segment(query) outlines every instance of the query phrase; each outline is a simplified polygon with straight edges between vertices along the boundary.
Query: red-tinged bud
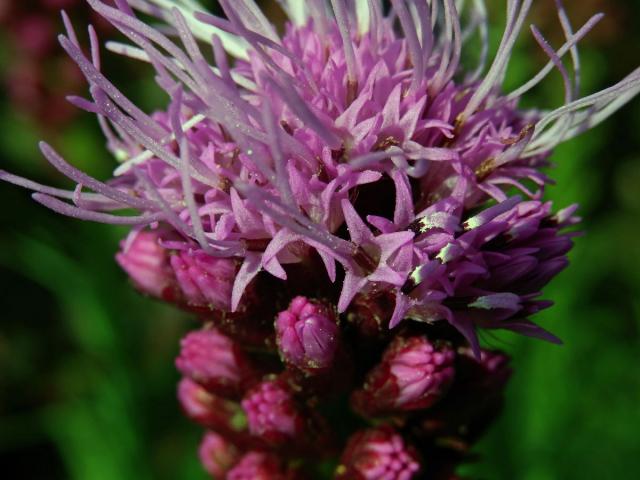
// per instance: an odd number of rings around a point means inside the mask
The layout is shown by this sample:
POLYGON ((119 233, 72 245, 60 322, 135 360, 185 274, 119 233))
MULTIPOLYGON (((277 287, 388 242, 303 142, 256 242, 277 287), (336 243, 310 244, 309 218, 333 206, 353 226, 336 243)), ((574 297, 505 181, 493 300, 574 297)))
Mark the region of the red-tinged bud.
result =
POLYGON ((454 367, 455 353, 447 343, 434 344, 422 335, 408 338, 396 337, 386 350, 381 362, 369 372, 362 388, 352 395, 352 405, 355 410, 366 416, 375 416, 397 412, 428 408, 439 400, 447 391, 453 380, 455 371, 454 367))
POLYGON ((284 361, 308 373, 316 373, 331 367, 339 347, 339 329, 335 315, 328 307, 312 301, 301 295, 292 300, 288 309, 283 311, 278 314, 275 324, 277 342, 280 353, 284 361))
POLYGON ((229 469, 237 462, 240 455, 236 447, 222 436, 212 431, 207 431, 203 437, 199 447, 199 458, 205 470, 215 479, 222 479, 229 469))
POLYGON ((197 382, 210 392, 221 396, 234 397, 239 397, 246 386, 254 376, 249 360, 240 347, 230 338, 213 328, 212 328, 188 333, 181 341, 181 349, 180 354, 176 361, 176 367, 183 375, 197 382))
POLYGON ((285 470, 277 457, 263 452, 247 452, 240 460, 228 473, 226 479, 229 480, 294 480, 293 474, 285 470))
POLYGON ((242 407, 247 417, 249 430, 252 435, 263 440, 268 444, 280 445, 294 440, 304 432, 305 420, 291 392, 285 383, 279 380, 272 380, 262 382, 251 390, 242 401, 242 407))
POLYGON ((244 431, 246 427, 246 419, 239 404, 224 399, 210 393, 197 383, 188 378, 183 378, 178 385, 178 398, 186 416, 192 420, 208 428, 226 435, 235 435, 244 431))
POLYGON ((360 431, 350 437, 336 472, 336 478, 340 480, 409 480, 416 477, 421 467, 419 462, 417 453, 414 448, 407 444, 401 435, 389 427, 360 431))
POLYGON ((176 277, 177 283, 185 303, 192 307, 204 307, 214 310, 229 311, 231 306, 231 294, 236 272, 236 262, 227 258, 220 258, 211 256, 202 251, 181 251, 171 255, 170 262, 176 277))
POLYGON ((116 256, 116 260, 123 269, 127 272, 137 289, 144 293, 157 298, 166 298, 173 287, 175 278, 169 262, 168 251, 159 244, 160 237, 156 231, 140 231, 131 233, 121 244, 121 250, 116 256))

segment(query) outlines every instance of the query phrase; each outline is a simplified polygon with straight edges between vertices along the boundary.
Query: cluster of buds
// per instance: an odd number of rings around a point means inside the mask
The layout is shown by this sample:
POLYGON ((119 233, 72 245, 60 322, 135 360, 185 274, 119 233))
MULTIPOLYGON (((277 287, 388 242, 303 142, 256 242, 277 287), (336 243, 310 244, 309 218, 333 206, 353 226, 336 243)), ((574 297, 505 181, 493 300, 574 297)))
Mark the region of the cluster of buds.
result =
POLYGON ((478 358, 463 344, 462 337, 452 340, 431 340, 438 332, 426 334, 407 328, 389 336, 390 340, 377 354, 357 356, 351 354, 359 344, 371 342, 371 338, 355 329, 339 328, 337 315, 321 301, 297 295, 275 317, 273 328, 277 340, 260 349, 243 346, 208 323, 202 329, 190 332, 183 338, 176 366, 184 377, 179 386, 178 397, 187 416, 207 430, 200 447, 200 456, 206 470, 215 478, 306 478, 315 471, 307 467, 322 458, 329 458, 344 449, 335 475, 342 479, 410 479, 423 470, 427 478, 438 478, 444 472, 451 472, 498 410, 510 371, 505 353, 483 350, 478 358), (359 423, 371 423, 371 427, 352 433, 333 425, 326 411, 332 408, 346 409, 342 415, 359 417, 359 423), (345 393, 350 395, 350 402, 336 408, 336 398, 345 393), (422 458, 435 457, 424 466, 422 458), (347 358, 352 368, 344 369, 347 358))
POLYGON ((49 163, 78 183, 73 192, 44 186, 2 171, 0 179, 35 190, 34 199, 52 210, 80 219, 134 226, 116 259, 140 291, 198 314, 204 326, 184 337, 176 364, 182 375, 177 394, 187 416, 207 429, 200 451, 204 468, 215 478, 264 480, 321 477, 333 460, 337 478, 363 480, 454 479, 456 466, 499 411, 510 372, 507 355, 481 348, 479 329, 504 329, 553 342, 560 341, 529 318, 551 303, 540 299, 542 287, 565 267, 572 243, 575 205, 558 211, 541 200, 548 177, 542 172, 554 147, 604 119, 640 92, 640 69, 605 91, 579 99, 579 65, 576 44, 601 18, 597 14, 579 29, 573 29, 560 0, 555 1, 567 41, 555 51, 534 26, 533 35, 550 60, 537 76, 510 93, 500 92, 508 60, 533 0, 508 0, 505 31, 496 56, 486 73, 486 14, 483 2, 392 0, 388 15, 381 1, 280 1, 290 20, 282 37, 252 0, 219 0, 225 19, 205 12, 193 0, 87 0, 91 7, 135 44, 109 43, 110 50, 154 65, 158 85, 171 96, 167 111, 145 114, 102 74, 97 38, 91 34, 91 55, 85 55, 69 22, 60 43, 89 80, 91 99, 71 97, 70 102, 97 115, 111 151, 120 162, 111 180, 104 183, 72 167, 47 144, 40 146, 49 163), (518 108, 518 99, 534 87, 556 66, 564 78, 565 104, 552 112, 518 108), (478 67, 468 71, 461 63, 463 44, 478 37, 484 43, 478 67), (170 29, 152 29, 136 11, 170 23, 170 29), (569 75, 561 56, 572 52, 574 79, 569 75), (201 44, 212 46, 215 65, 208 65, 201 44))

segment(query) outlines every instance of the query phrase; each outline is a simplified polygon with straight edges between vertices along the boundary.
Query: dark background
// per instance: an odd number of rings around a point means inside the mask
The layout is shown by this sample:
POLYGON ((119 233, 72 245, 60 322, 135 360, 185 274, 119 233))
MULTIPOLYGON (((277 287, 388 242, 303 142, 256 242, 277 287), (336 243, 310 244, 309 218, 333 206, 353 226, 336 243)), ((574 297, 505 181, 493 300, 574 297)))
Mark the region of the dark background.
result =
MULTIPOLYGON (((119 228, 86 223, 57 216, 32 202, 26 191, 0 183, 0 471, 5 478, 91 480, 204 478, 195 453, 201 430, 181 417, 174 393, 178 376, 173 367, 179 337, 196 322, 173 309, 136 295, 112 258, 125 231, 119 228)), ((484 335, 485 344, 508 350, 514 357, 515 374, 509 388, 505 413, 476 449, 484 461, 464 468, 473 478, 542 480, 551 479, 625 479, 640 476, 640 333, 640 134, 640 101, 636 100, 600 127, 558 148, 553 158, 557 166, 550 174, 559 183, 547 192, 558 208, 579 201, 585 234, 571 253, 572 265, 547 287, 545 295, 557 304, 535 319, 566 341, 563 348, 509 334, 484 335)), ((0 0, 0 167, 51 185, 70 186, 40 157, 36 142, 44 137, 76 165, 101 178, 107 178, 116 163, 107 155, 94 118, 65 107, 64 93, 84 93, 85 86, 54 40, 62 27, 55 7, 65 6, 82 32, 89 18, 88 7, 75 0, 0 0)), ((640 64, 640 4, 631 0, 566 0, 575 25, 581 25, 593 12, 604 11, 608 17, 581 43, 585 94, 612 84, 640 64)), ((150 68, 106 55, 104 70, 147 110, 162 105, 165 100, 153 87, 150 68)), ((505 88, 517 86, 536 72, 546 59, 525 31, 513 57, 505 88)), ((561 31, 550 0, 538 0, 529 20, 539 26, 557 47, 561 42, 561 31)), ((527 98, 524 104, 551 107, 562 102, 562 86, 556 72, 527 98)), ((489 2, 495 45, 504 22, 503 1, 489 2)), ((108 27, 97 23, 103 40, 112 36, 108 27)))

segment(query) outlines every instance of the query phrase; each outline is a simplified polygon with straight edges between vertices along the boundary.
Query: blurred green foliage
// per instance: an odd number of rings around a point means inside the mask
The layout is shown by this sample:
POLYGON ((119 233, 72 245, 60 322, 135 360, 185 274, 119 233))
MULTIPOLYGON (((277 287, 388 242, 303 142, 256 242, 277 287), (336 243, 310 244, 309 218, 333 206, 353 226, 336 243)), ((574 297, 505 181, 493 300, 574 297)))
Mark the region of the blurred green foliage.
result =
MULTIPOLYGON (((125 230, 58 217, 33 203, 25 191, 4 184, 0 186, 2 232, 0 242, 0 459, 3 472, 17 472, 14 478, 91 480, 204 478, 194 454, 201 430, 182 419, 174 394, 178 374, 172 368, 179 338, 194 322, 175 310, 137 295, 111 259, 125 230)), ((545 291, 557 304, 535 319, 565 340, 565 346, 559 347, 512 335, 485 335, 484 343, 508 350, 514 357, 515 374, 509 388, 505 413, 476 450, 482 461, 463 467, 472 478, 541 480, 552 479, 606 479, 637 478, 640 474, 640 444, 637 432, 640 422, 640 221, 640 101, 636 101, 605 124, 558 149, 553 158, 558 167, 549 172, 559 185, 549 188, 548 196, 558 208, 579 201, 586 235, 577 239, 570 266, 545 291)), ((0 164, 7 169, 45 183, 67 185, 37 153, 38 138, 49 140, 79 167, 104 178, 112 166, 93 118, 84 113, 66 126, 43 126, 0 94, 0 164)), ((582 44, 584 92, 592 92, 620 79, 640 62, 640 5, 630 0, 610 0, 598 6, 613 14, 602 23, 605 34, 589 37, 582 44)), ((546 61, 529 37, 524 34, 512 61, 506 88, 517 86, 546 61)), ((163 101, 149 93, 150 71, 142 67, 124 81, 127 92, 150 108, 163 101)), ((562 102, 561 81, 553 76, 527 98, 527 104, 550 106, 562 102)), ((538 3, 534 18, 547 31, 560 30, 546 0, 538 3)), ((0 72, 8 72, 16 58, 4 32, 0 32, 0 72)), ((493 23, 495 42, 501 32, 497 18, 493 23)), ((587 15, 573 4, 572 12, 582 19, 587 15)), ((492 1, 495 12, 502 2, 492 1)))

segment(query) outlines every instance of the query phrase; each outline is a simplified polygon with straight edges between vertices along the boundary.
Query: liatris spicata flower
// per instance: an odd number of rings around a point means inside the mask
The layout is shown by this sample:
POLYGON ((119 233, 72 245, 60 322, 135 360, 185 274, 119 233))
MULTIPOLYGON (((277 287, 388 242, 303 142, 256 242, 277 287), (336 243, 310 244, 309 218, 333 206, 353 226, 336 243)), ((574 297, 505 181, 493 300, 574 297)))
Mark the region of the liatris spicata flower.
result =
POLYGON ((540 299, 541 288, 565 267, 572 243, 575 205, 556 211, 542 198, 548 179, 543 172, 554 147, 604 120, 640 92, 640 69, 606 90, 580 98, 580 63, 576 45, 602 17, 597 14, 579 28, 572 27, 560 0, 555 1, 565 41, 554 49, 534 26, 531 32, 550 61, 530 80, 509 93, 501 89, 512 50, 533 0, 507 0, 506 29, 488 69, 488 34, 484 1, 392 0, 387 14, 380 0, 281 0, 289 19, 281 35, 252 0, 219 0, 225 18, 206 13, 194 0, 115 0, 115 7, 100 0, 86 2, 127 38, 129 43, 109 42, 106 49, 151 64, 159 87, 170 95, 167 109, 149 114, 139 108, 101 73, 100 47, 94 31, 90 31, 90 55, 85 55, 69 22, 60 43, 88 79, 91 99, 69 97, 71 103, 96 114, 118 165, 111 180, 102 182, 72 167, 46 143, 40 148, 51 164, 78 184, 73 192, 44 186, 2 171, 0 178, 35 191, 33 199, 59 213, 87 220, 133 226, 117 259, 140 290, 198 314, 207 329, 187 337, 177 365, 183 374, 178 396, 187 416, 222 436, 246 454, 228 473, 226 478, 280 478, 291 474, 290 464, 300 465, 308 479, 323 471, 321 462, 346 447, 338 473, 343 478, 415 478, 453 477, 455 466, 499 411, 510 370, 503 353, 488 354, 479 344, 479 329, 505 329, 554 342, 560 341, 529 318, 551 303, 540 299), (549 112, 519 107, 519 100, 556 68, 564 83, 564 105, 549 112), (135 11, 167 23, 167 28, 151 28, 135 11), (479 62, 471 67, 460 62, 470 41, 469 54, 479 62), (244 363, 261 367, 244 378, 244 363), (212 48, 212 65, 201 48, 212 48), (569 53, 572 69, 562 59, 569 53))

